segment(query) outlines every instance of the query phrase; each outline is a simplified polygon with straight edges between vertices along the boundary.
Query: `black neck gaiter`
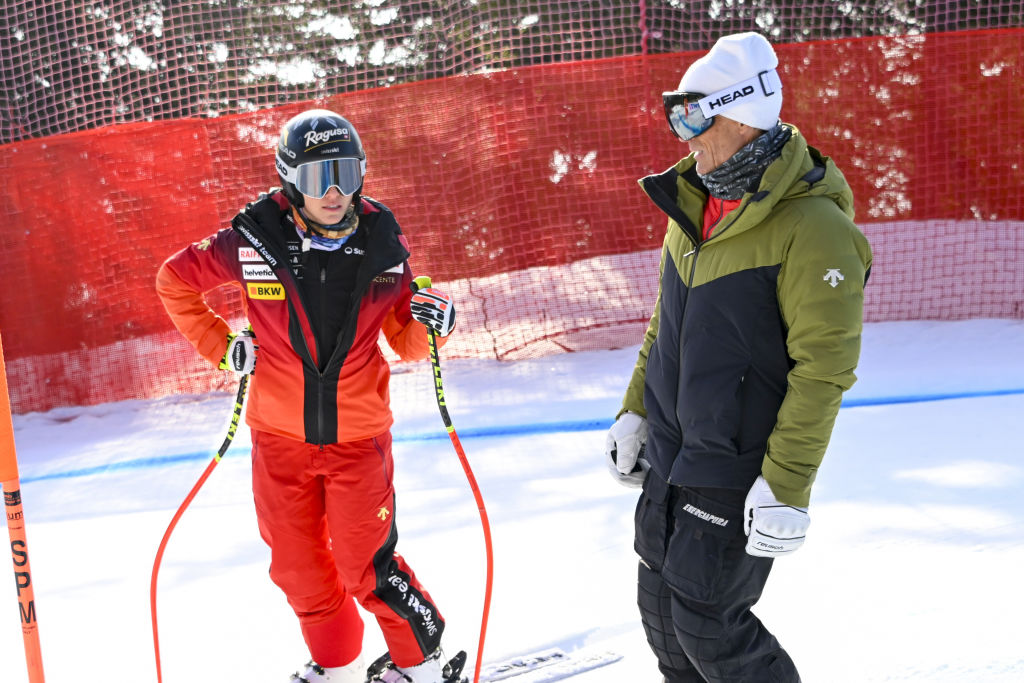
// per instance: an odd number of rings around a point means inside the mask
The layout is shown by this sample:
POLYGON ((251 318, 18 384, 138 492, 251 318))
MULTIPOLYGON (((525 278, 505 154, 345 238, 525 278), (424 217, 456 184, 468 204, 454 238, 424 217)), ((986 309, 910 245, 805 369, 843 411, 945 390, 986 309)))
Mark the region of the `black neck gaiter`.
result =
POLYGON ((712 196, 721 199, 733 200, 742 198, 745 192, 756 190, 765 169, 780 156, 784 146, 791 136, 790 129, 778 123, 776 126, 756 138, 736 152, 731 158, 709 173, 700 177, 712 196))

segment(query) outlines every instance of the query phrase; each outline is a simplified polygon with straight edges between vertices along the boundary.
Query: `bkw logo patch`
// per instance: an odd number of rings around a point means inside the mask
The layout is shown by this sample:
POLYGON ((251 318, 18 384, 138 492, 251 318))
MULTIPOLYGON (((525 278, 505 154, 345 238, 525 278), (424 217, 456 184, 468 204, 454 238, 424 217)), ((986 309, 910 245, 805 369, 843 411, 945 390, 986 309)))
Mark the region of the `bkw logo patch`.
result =
POLYGON ((283 285, 279 284, 265 283, 255 283, 251 282, 247 284, 248 297, 252 299, 269 300, 285 300, 285 291, 283 285))

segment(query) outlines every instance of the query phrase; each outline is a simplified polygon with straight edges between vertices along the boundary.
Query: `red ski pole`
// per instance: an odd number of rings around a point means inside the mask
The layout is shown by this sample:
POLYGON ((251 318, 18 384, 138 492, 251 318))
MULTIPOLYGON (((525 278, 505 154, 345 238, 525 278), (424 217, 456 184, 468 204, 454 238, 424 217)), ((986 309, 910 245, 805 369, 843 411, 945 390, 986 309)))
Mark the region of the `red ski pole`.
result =
MULTIPOLYGON (((473 683, 479 683, 492 590, 493 574, 493 554, 490 527, 483 499, 479 488, 463 448, 451 420, 445 401, 435 331, 428 326, 431 365, 433 370, 435 393, 440 413, 448 434, 463 468, 477 504, 483 530, 486 554, 486 574, 485 593, 473 683)), ((431 279, 426 276, 416 277, 413 283, 414 290, 431 287, 431 279)))
POLYGON ((177 523, 186 509, 222 458, 228 449, 233 440, 239 424, 244 402, 249 378, 247 374, 242 376, 234 404, 232 417, 226 437, 221 446, 202 474, 177 510, 163 536, 156 555, 151 576, 150 597, 155 659, 158 683, 162 683, 162 675, 158 631, 157 609, 156 602, 158 573, 163 554, 168 541, 177 523))

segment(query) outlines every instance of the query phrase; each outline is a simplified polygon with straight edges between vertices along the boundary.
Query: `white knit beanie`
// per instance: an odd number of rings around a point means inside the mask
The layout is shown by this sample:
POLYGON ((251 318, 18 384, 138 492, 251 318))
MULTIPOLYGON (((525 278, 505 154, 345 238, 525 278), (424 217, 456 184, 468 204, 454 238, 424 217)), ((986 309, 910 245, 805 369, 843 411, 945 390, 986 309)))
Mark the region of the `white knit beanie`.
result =
MULTIPOLYGON (((722 115, 726 117, 762 130, 772 129, 778 122, 782 104, 781 82, 775 74, 778 58, 770 43, 761 35, 751 32, 722 36, 708 53, 691 64, 681 79, 678 90, 709 95, 725 90, 752 79, 755 86, 754 91, 747 96, 733 99, 723 108, 722 115)), ((731 93, 726 93, 726 100, 731 99, 731 93)))

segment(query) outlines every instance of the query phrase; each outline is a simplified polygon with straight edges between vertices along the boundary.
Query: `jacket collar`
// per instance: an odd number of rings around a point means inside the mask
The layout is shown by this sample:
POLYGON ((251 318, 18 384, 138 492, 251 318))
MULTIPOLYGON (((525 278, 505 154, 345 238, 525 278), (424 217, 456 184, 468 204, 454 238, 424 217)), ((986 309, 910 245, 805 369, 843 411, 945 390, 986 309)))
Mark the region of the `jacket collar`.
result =
MULTIPOLYGON (((808 144, 795 125, 783 124, 790 128, 792 133, 779 158, 766 169, 756 192, 746 193, 740 204, 716 231, 718 235, 735 234, 761 223, 773 210, 779 202, 805 196, 827 196, 852 218, 854 213, 852 193, 842 174, 833 162, 808 144)), ((700 224, 704 205, 707 201, 708 192, 696 171, 696 163, 692 156, 688 156, 666 171, 640 179, 639 183, 654 203, 690 237, 694 244, 700 244, 700 224)))

